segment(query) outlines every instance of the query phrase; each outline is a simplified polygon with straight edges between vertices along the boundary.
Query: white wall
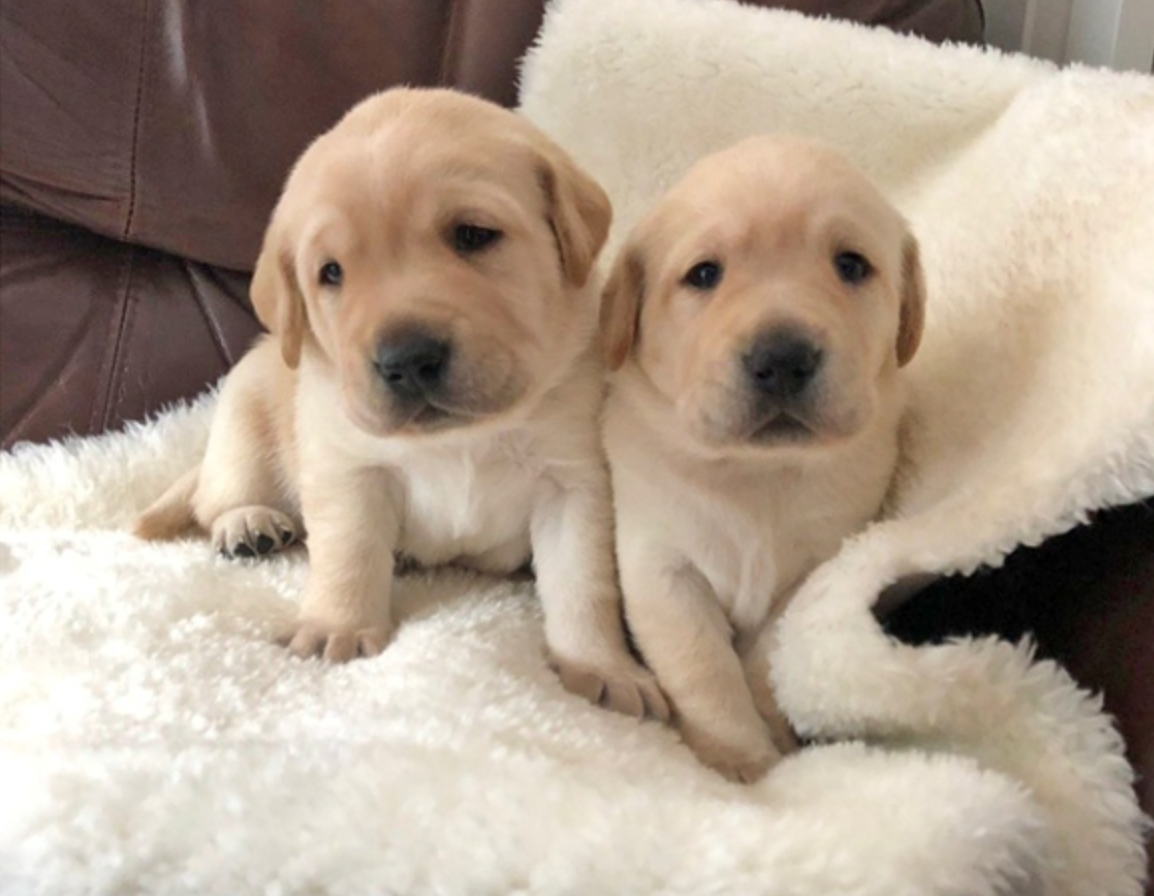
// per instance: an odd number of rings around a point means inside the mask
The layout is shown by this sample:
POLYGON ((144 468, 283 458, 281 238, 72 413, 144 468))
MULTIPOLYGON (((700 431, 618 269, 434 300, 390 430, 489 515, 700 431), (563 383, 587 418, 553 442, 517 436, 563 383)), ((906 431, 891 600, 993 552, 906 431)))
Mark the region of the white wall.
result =
POLYGON ((1019 51, 1061 63, 1074 62, 1154 73, 1154 0, 985 0, 988 41, 1004 50, 1019 51))

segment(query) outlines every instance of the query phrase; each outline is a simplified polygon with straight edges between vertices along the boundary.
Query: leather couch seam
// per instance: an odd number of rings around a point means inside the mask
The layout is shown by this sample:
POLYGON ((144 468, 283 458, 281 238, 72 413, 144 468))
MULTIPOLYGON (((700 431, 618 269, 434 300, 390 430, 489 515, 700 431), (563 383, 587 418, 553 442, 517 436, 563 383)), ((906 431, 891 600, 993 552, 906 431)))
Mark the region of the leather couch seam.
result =
POLYGON ((231 367, 235 362, 228 352, 226 341, 217 321, 208 309, 203 296, 198 288, 189 266, 186 262, 182 267, 185 275, 189 281, 193 303, 205 321, 211 340, 219 353, 226 366, 231 367))
POLYGON ((90 428, 94 431, 103 431, 109 427, 114 405, 119 404, 116 395, 125 340, 131 316, 132 285, 136 256, 140 250, 134 247, 129 247, 126 253, 123 280, 119 291, 121 295, 119 311, 114 327, 114 333, 108 363, 102 365, 99 388, 103 388, 104 396, 98 396, 95 403, 90 428))
POLYGON ((462 4, 461 0, 449 0, 439 55, 438 78, 438 86, 444 86, 449 84, 450 71, 454 67, 451 63, 451 57, 455 55, 457 35, 459 25, 459 9, 462 4))
POLYGON ((134 111, 132 137, 129 161, 129 203, 122 238, 129 241, 134 226, 138 199, 138 163, 143 115, 143 105, 145 100, 147 75, 148 71, 147 62, 149 42, 149 28, 151 16, 151 0, 142 0, 141 5, 142 10, 140 36, 140 45, 137 76, 137 86, 134 111))

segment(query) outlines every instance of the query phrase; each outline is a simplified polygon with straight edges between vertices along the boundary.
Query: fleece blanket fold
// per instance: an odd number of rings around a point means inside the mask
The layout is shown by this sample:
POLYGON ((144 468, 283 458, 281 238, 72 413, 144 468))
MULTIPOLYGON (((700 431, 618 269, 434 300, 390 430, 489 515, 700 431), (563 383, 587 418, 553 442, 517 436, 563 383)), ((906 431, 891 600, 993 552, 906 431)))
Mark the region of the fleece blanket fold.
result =
POLYGON ((564 692, 547 666, 533 583, 446 570, 406 574, 397 586, 401 632, 382 656, 337 667, 292 660, 267 637, 299 600, 307 561, 300 551, 262 564, 225 562, 200 541, 147 545, 125 534, 125 525, 203 449, 214 396, 104 438, 22 447, 0 457, 0 894, 772 894, 776 896, 1140 896, 1143 886, 1142 828, 1119 738, 1096 699, 1027 648, 984 639, 916 649, 886 640, 870 612, 884 592, 938 574, 970 571, 1072 526, 1095 509, 1154 495, 1154 88, 1149 78, 1070 69, 964 48, 938 48, 884 32, 704 0, 556 0, 524 68, 522 108, 603 181, 617 209, 612 245, 660 192, 700 155, 758 131, 793 130, 833 142, 875 177, 909 217, 921 241, 930 297, 927 339, 912 367, 914 402, 905 463, 891 512, 812 575, 783 620, 774 659, 775 685, 795 725, 818 740, 750 788, 727 783, 699 765, 668 727, 605 713, 564 692))

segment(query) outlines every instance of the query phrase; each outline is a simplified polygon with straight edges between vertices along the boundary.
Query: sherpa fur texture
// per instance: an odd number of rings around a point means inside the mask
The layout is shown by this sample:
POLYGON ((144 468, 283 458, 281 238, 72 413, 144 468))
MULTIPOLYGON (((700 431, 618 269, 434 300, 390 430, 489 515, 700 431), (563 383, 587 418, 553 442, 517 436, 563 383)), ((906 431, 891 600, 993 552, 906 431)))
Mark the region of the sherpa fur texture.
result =
POLYGON ((1073 524, 1089 510, 1154 493, 1154 229, 1145 199, 1154 187, 1154 94, 1148 79, 1072 71, 777 13, 685 0, 566 0, 554 6, 525 74, 525 108, 604 180, 619 212, 617 237, 696 156, 756 130, 794 129, 830 140, 857 159, 893 194, 921 233, 932 294, 926 347, 916 363, 919 420, 894 520, 869 530, 815 576, 786 621, 777 658, 783 704, 806 731, 874 740, 805 749, 750 789, 727 783, 700 766, 667 727, 604 713, 565 693, 545 665, 540 620, 531 585, 446 572, 405 576, 398 589, 401 632, 383 656, 338 667, 295 661, 264 638, 300 597, 305 561, 300 554, 249 566, 211 557, 206 543, 140 544, 122 529, 203 447, 212 398, 117 435, 16 451, 0 458, 0 719, 0 894, 320 894, 773 894, 777 896, 1138 896, 1143 872, 1139 819, 1119 740, 1097 704, 1051 664, 1031 662, 1026 650, 988 640, 915 650, 886 642, 868 612, 883 587, 919 574, 971 569, 1073 524))
MULTIPOLYGON (((211 556, 207 543, 145 544, 119 530, 202 448, 212 398, 122 434, 16 451, 0 461, 0 582, 6 631, 0 641, 0 892, 7 896, 46 894, 365 894, 744 894, 914 896, 1031 893, 1050 839, 1044 812, 1020 784, 945 750, 885 750, 852 743, 806 750, 751 789, 728 783, 700 765, 667 727, 610 714, 566 693, 546 666, 540 614, 529 583, 492 580, 453 571, 405 576, 397 588, 400 632, 382 656, 338 667, 294 660, 267 639, 276 620, 293 612, 305 579, 302 555, 244 565, 211 556)), ((1041 675, 1060 694, 1074 691, 1054 669, 1041 675)), ((1102 721, 1085 713, 1091 735, 1102 721)))

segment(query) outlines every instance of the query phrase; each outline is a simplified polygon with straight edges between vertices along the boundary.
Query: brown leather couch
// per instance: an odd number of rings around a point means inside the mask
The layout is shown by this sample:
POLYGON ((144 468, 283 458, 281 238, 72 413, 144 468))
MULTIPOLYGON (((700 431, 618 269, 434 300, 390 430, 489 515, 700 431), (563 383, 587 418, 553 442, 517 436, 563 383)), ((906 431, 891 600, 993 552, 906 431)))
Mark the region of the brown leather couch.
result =
MULTIPOLYGON (((291 163, 308 142, 364 95, 399 83, 455 86, 510 105, 516 100, 516 64, 540 25, 545 0, 365 0, 337 3, 285 3, 278 0, 106 0, 89 4, 62 0, 4 0, 0 8, 0 301, 0 434, 3 444, 104 431, 200 391, 232 366, 257 331, 245 292, 264 224, 291 163)), ((941 39, 977 40, 982 26, 977 0, 780 0, 764 3, 883 23, 941 39)))
MULTIPOLYGON (((354 3, 288 3, 283 0, 2 0, 0 21, 0 435, 4 444, 104 431, 200 391, 228 369, 258 332, 245 291, 263 227, 290 163, 306 144, 360 97, 393 84, 450 85, 512 105, 516 96, 516 63, 539 26, 545 0, 364 0, 354 3)), ((1043 652, 1060 658, 1086 686, 1103 689, 1143 777, 1139 790, 1148 812, 1154 804, 1154 503, 1117 511, 1037 550, 1018 552, 1004 571, 936 584, 887 622, 896 634, 915 641, 963 632, 1036 633, 1043 652)), ((981 41, 980 0, 763 0, 762 4, 844 17, 944 40, 981 41)))

